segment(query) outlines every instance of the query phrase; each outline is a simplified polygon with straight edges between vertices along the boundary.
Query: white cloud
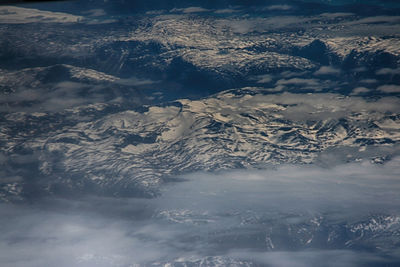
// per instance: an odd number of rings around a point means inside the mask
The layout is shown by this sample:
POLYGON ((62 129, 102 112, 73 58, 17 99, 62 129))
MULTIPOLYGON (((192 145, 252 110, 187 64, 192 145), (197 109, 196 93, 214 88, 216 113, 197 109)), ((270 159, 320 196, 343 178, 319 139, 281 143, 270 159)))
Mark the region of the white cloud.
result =
POLYGON ((261 108, 265 103, 283 105, 290 105, 280 112, 283 116, 291 120, 298 120, 302 121, 313 120, 321 120, 346 117, 355 112, 387 112, 398 113, 400 110, 400 99, 393 97, 386 97, 373 101, 367 101, 367 100, 357 96, 345 97, 335 94, 325 93, 303 94, 281 93, 283 94, 265 95, 257 95, 248 98, 240 103, 240 111, 243 112, 242 109, 251 108, 261 108))
POLYGON ((396 85, 392 84, 393 85, 383 85, 378 87, 377 90, 387 93, 400 93, 400 85, 396 85))
POLYGON ((369 89, 365 87, 356 87, 358 88, 354 88, 352 92, 352 95, 355 95, 365 93, 370 92, 370 89, 369 89))
POLYGON ((12 24, 35 23, 74 23, 83 20, 83 16, 78 16, 66 13, 45 11, 30 8, 26 8, 11 6, 0 6, 0 23, 12 24))
POLYGON ((386 23, 399 23, 400 21, 400 16, 372 16, 374 17, 370 17, 364 18, 347 23, 349 24, 367 24, 386 23))
POLYGON ((171 12, 175 12, 190 13, 195 13, 206 12, 210 10, 200 7, 189 7, 185 8, 175 8, 169 11, 171 12))
POLYGON ((383 68, 379 70, 375 73, 378 75, 399 75, 400 73, 400 68, 395 69, 389 68, 383 68))
POLYGON ((364 79, 359 81, 360 83, 369 84, 373 84, 379 82, 375 79, 364 79))
POLYGON ((290 78, 292 79, 284 79, 278 80, 276 84, 279 85, 297 85, 312 86, 316 86, 320 84, 319 81, 320 80, 314 79, 294 78, 290 78))
POLYGON ((91 103, 102 102, 104 101, 104 96, 100 92, 104 87, 96 85, 90 85, 83 83, 65 81, 54 84, 50 87, 37 88, 33 89, 26 89, 25 87, 17 88, 19 90, 0 99, 0 104, 4 104, 0 109, 10 112, 21 111, 35 112, 36 111, 60 111, 69 108, 91 103), (90 89, 90 98, 79 95, 87 89, 90 89))
POLYGON ((289 5, 284 4, 282 5, 272 5, 265 8, 268 10, 282 10, 284 11, 292 9, 293 7, 289 5))
POLYGON ((330 18, 335 18, 344 17, 353 16, 356 14, 352 13, 338 12, 334 13, 324 13, 320 14, 320 16, 330 18))
POLYGON ((105 13, 104 9, 92 9, 85 12, 85 14, 87 14, 92 17, 97 17, 106 15, 106 11, 105 13))
MULTIPOLYGON (((120 218, 109 219, 95 214, 85 214, 74 211, 59 212, 48 210, 31 210, 17 207, 12 211, 10 206, 0 206, 1 216, 12 216, 6 225, 2 219, 2 238, 0 238, 0 265, 5 266, 13 266, 17 267, 28 266, 58 266, 62 267, 77 266, 96 266, 105 267, 128 266, 132 264, 164 257, 175 250, 153 242, 148 243, 140 239, 140 235, 152 235, 156 239, 166 239, 170 234, 167 229, 163 230, 159 227, 155 229, 150 225, 142 226, 136 222, 129 226, 129 222, 120 218), (136 237, 129 232, 135 228, 136 237), (150 232, 154 230, 154 235, 150 232)), ((78 202, 77 206, 83 204, 78 202)))
POLYGON ((299 77, 300 77, 307 74, 307 72, 305 71, 301 72, 285 71, 281 73, 280 73, 282 77, 286 78, 299 77))
POLYGON ((43 68, 29 68, 17 71, 2 72, 0 76, 0 86, 12 88, 13 92, 3 96, 0 100, 0 111, 12 112, 19 111, 35 112, 36 111, 60 111, 64 109, 90 104, 107 102, 112 101, 116 101, 120 102, 122 99, 116 99, 121 93, 116 89, 110 89, 111 84, 134 87, 145 87, 154 83, 155 81, 133 77, 123 79, 118 77, 90 69, 76 67, 68 65, 59 65, 68 75, 66 79, 60 77, 60 82, 42 82, 36 79, 38 76, 46 74, 47 71, 52 70, 55 66, 43 68))
POLYGON ((219 9, 214 12, 214 13, 219 14, 228 14, 238 12, 241 10, 238 10, 230 8, 225 8, 227 9, 219 9))
POLYGON ((91 20, 87 20, 84 22, 88 25, 95 25, 108 24, 117 22, 117 20, 115 19, 89 19, 91 20))
POLYGON ((330 66, 321 66, 323 67, 319 67, 321 68, 315 72, 314 71, 314 75, 336 75, 340 73, 340 70, 332 67, 330 66))
POLYGON ((147 85, 154 84, 155 82, 155 81, 144 79, 139 79, 135 77, 129 77, 131 78, 120 79, 116 80, 115 83, 127 86, 134 86, 147 85))
POLYGON ((159 15, 165 13, 165 10, 150 10, 152 11, 148 11, 147 10, 146 15, 159 15))
MULTIPOLYGON (((192 261, 212 255, 218 255, 218 259, 228 258, 252 261, 273 266, 338 266, 364 265, 373 259, 380 260, 378 252, 365 253, 346 247, 347 235, 334 246, 338 249, 330 249, 312 242, 294 251, 292 246, 306 238, 312 238, 314 233, 320 234, 327 227, 340 227, 370 220, 371 214, 387 214, 397 216, 400 211, 400 179, 398 175, 400 159, 396 158, 382 166, 373 165, 365 161, 353 164, 344 164, 323 168, 313 165, 302 166, 282 165, 274 169, 254 170, 237 170, 212 173, 196 173, 179 176, 187 181, 174 183, 164 187, 160 197, 152 199, 122 199, 83 197, 77 200, 50 199, 28 205, 0 204, 0 262, 0 266, 30 267, 37 266, 84 267, 88 266, 113 267, 168 261, 192 261), (301 231, 285 231, 285 227, 301 231), (332 265, 326 264, 326 259, 335 259, 330 261, 332 265), (318 223, 324 223, 322 227, 318 229, 318 223), (268 247, 272 243, 276 248, 268 247)), ((378 229, 367 243, 359 243, 374 248, 379 245, 387 256, 392 254, 396 260, 396 248, 378 238, 380 233, 389 234, 397 228, 400 221, 394 217, 392 224, 378 229)), ((362 237, 357 236, 352 242, 362 242, 362 237)), ((393 236, 394 243, 399 237, 393 236)))
POLYGON ((271 76, 273 75, 266 74, 264 75, 259 75, 254 78, 255 81, 256 79, 257 83, 267 83, 271 82, 273 77, 271 76))
POLYGON ((261 18, 235 19, 225 20, 219 20, 218 23, 229 27, 236 33, 241 33, 241 34, 253 32, 264 32, 273 29, 277 29, 287 27, 293 25, 297 25, 302 24, 310 20, 310 18, 294 16, 273 16, 275 17, 261 18))
MULTIPOLYGON (((319 250, 297 251, 283 251, 264 253, 266 252, 254 252, 246 250, 235 250, 230 253, 230 256, 254 260, 261 263, 266 266, 283 267, 298 267, 321 266, 331 267, 340 266, 344 266, 348 267, 353 266, 360 266, 367 265, 372 260, 377 260, 377 258, 370 254, 366 253, 356 252, 349 250, 319 250)), ((382 257, 380 260, 385 261, 382 257)))

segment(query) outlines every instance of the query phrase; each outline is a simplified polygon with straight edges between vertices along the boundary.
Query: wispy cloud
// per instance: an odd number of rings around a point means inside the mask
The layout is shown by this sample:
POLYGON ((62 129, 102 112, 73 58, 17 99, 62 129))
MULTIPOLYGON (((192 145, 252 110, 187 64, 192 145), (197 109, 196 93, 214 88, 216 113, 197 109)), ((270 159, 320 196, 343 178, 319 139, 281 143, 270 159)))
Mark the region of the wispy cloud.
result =
POLYGON ((291 10, 293 7, 289 5, 284 4, 282 5, 272 5, 265 8, 268 10, 281 10, 285 11, 287 10, 291 10))
POLYGON ((332 67, 330 66, 323 66, 315 72, 314 71, 314 75, 336 75, 340 73, 340 70, 332 67))
POLYGON ((152 11, 148 11, 147 10, 146 15, 160 15, 166 12, 164 11, 166 10, 150 10, 152 11))
POLYGON ((279 85, 294 85, 311 86, 316 86, 320 84, 319 81, 320 80, 314 79, 294 78, 290 78, 292 79, 282 79, 277 81, 276 84, 279 85))
POLYGON ((189 13, 197 13, 210 11, 208 10, 210 9, 206 9, 201 7, 188 7, 186 8, 175 8, 170 10, 170 12, 179 12, 188 14, 189 13))
POLYGON ((381 91, 385 93, 400 93, 400 85, 389 84, 387 85, 383 85, 378 87, 377 90, 381 91))
POLYGON ((214 13, 219 14, 228 14, 238 12, 241 10, 231 8, 227 8, 225 9, 218 9, 215 11, 214 12, 214 13))
POLYGON ((254 80, 258 83, 262 84, 263 83, 270 83, 272 81, 273 77, 273 76, 269 74, 265 74, 263 75, 259 75, 252 78, 252 80, 254 80))
POLYGON ((389 68, 383 68, 379 70, 375 73, 378 75, 400 75, 400 68, 395 69, 389 68))
POLYGON ((106 13, 104 9, 93 9, 89 10, 83 13, 86 14, 89 16, 93 17, 97 17, 106 15, 106 13))
POLYGON ((27 111, 31 112, 40 111, 61 111, 65 109, 86 104, 100 102, 104 102, 104 94, 100 91, 104 90, 104 86, 95 85, 91 85, 83 83, 68 81, 64 81, 52 85, 49 90, 48 87, 32 89, 21 88, 16 92, 3 97, 0 101, 2 105, 1 111, 15 112, 16 111, 27 111), (88 98, 81 95, 85 92, 92 96, 88 98))
POLYGON ((358 88, 354 88, 351 94, 354 95, 362 94, 363 93, 367 93, 371 91, 371 90, 365 87, 356 87, 358 88))
POLYGON ((0 99, 0 111, 5 112, 25 111, 29 112, 42 111, 61 111, 65 109, 88 104, 99 103, 113 101, 119 101, 120 92, 117 87, 129 87, 134 96, 135 88, 148 86, 155 83, 155 81, 133 77, 127 78, 121 78, 87 68, 80 68, 68 65, 57 65, 44 68, 30 68, 12 72, 4 71, 0 74, 0 85, 6 88, 10 88, 11 92, 0 99), (42 77, 47 75, 53 71, 62 71, 65 75, 60 75, 55 81, 48 81, 42 77))

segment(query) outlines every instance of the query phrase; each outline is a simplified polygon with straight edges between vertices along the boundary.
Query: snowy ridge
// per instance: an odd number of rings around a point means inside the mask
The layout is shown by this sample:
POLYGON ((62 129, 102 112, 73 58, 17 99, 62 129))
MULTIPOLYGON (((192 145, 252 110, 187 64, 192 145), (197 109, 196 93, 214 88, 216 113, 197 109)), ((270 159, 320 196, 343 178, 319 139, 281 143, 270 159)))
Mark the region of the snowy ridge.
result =
MULTIPOLYGON (((0 129, 2 152, 5 158, 26 149, 38 163, 37 169, 52 182, 95 190, 117 192, 119 188, 126 188, 124 194, 152 195, 165 178, 189 171, 256 167, 267 164, 294 163, 314 163, 321 153, 339 147, 346 147, 359 152, 379 164, 389 159, 399 142, 399 102, 396 96, 398 76, 399 48, 398 34, 393 31, 400 19, 395 16, 362 18, 352 14, 330 13, 308 16, 271 16, 211 15, 175 14, 163 15, 127 18, 117 26, 113 23, 83 27, 74 24, 37 26, 35 32, 28 26, 0 25, 0 33, 8 36, 8 40, 0 43, 6 64, 17 65, 27 59, 29 65, 40 59, 50 62, 46 67, 25 67, 15 71, 4 67, 0 74, 0 84, 4 98, 1 102, 4 115, 0 129), (389 156, 370 155, 370 147, 389 150, 389 156), (191 92, 201 92, 200 96, 218 92, 222 93, 201 99, 191 92), (261 88, 248 87, 221 92, 226 89, 246 86, 265 86, 261 88), (347 97, 353 93, 377 98, 347 97), (334 92, 330 94, 304 94, 304 92, 334 92), (167 98, 175 102, 165 102, 162 97, 167 98), (287 91, 301 94, 280 93, 287 91)), ((7 181, 4 192, 21 192, 18 181, 11 186, 7 181)), ((348 160, 358 160, 351 154, 348 160)))
MULTIPOLYGON (((15 55, 16 62, 22 58, 32 58, 51 59, 63 57, 67 65, 81 66, 74 70, 75 75, 84 71, 82 67, 98 72, 84 74, 93 77, 103 73, 102 77, 108 79, 120 78, 124 76, 157 74, 169 71, 175 73, 175 69, 169 69, 177 59, 190 64, 199 72, 204 71, 229 81, 236 77, 247 79, 251 76, 287 70, 299 72, 316 70, 322 65, 332 65, 339 70, 347 59, 355 61, 352 67, 357 67, 357 63, 363 63, 385 53, 390 57, 390 62, 377 60, 381 68, 393 68, 393 64, 399 64, 400 46, 398 35, 395 29, 399 20, 396 16, 362 18, 349 14, 326 13, 314 16, 297 17, 293 16, 248 18, 244 16, 233 16, 229 17, 184 15, 175 14, 135 18, 122 24, 116 29, 107 24, 100 27, 87 28, 67 24, 63 25, 63 35, 59 36, 59 27, 51 24, 44 26, 38 25, 34 32, 27 26, 12 30, 0 25, 0 33, 9 35, 8 39, 0 44, 4 54, 0 54, 8 60, 9 55, 15 55), (320 48, 305 49, 315 41, 320 42, 320 48), (31 42, 27 43, 20 36, 26 36, 31 42), (77 39, 77 30, 82 38, 77 39)), ((156 75, 153 79, 160 79, 156 75)))
MULTIPOLYGON (((41 171, 47 175, 61 172, 72 180, 65 179, 65 182, 75 184, 73 177, 81 177, 80 187, 87 183, 106 188, 125 188, 127 192, 151 192, 157 188, 164 178, 190 171, 257 167, 266 164, 295 163, 312 163, 327 149, 344 146, 363 153, 376 146, 394 150, 400 139, 400 135, 397 130, 399 119, 395 114, 400 104, 391 98, 378 100, 373 104, 359 97, 344 97, 332 94, 320 94, 302 95, 290 94, 268 95, 257 89, 227 91, 211 97, 193 101, 184 99, 162 106, 150 106, 144 111, 131 110, 104 116, 93 121, 81 122, 72 127, 62 128, 53 134, 34 139, 24 145, 28 148, 40 152, 41 171)), ((12 151, 21 145, 12 137, 4 146, 5 151, 12 151)), ((356 160, 350 156, 349 160, 356 160)))
MULTIPOLYGON (((303 57, 299 57, 292 53, 292 50, 306 46, 316 40, 320 40, 325 43, 328 49, 327 53, 331 53, 341 60, 345 60, 352 52, 374 54, 378 52, 386 52, 398 58, 400 54, 400 48, 399 38, 383 36, 363 36, 363 34, 352 36, 340 36, 344 26, 348 32, 359 31, 359 26, 365 23, 373 30, 372 22, 378 21, 382 23, 388 22, 387 29, 389 35, 392 23, 396 22, 397 17, 375 18, 363 20, 351 15, 331 14, 321 14, 320 16, 310 17, 280 17, 249 19, 237 18, 231 19, 199 18, 191 16, 161 16, 151 19, 151 26, 140 27, 126 37, 122 37, 120 41, 155 41, 163 45, 167 51, 173 50, 185 60, 201 68, 224 69, 228 66, 242 72, 246 72, 246 68, 265 70, 276 68, 310 69, 316 67, 315 63, 303 57), (300 27, 303 31, 300 37, 296 32, 300 27), (262 49, 255 52, 251 51, 255 48, 262 49), (278 31, 283 27, 286 31, 282 32, 278 31), (339 24, 337 19, 342 20, 339 24)), ((170 54, 166 52, 166 57, 171 58, 170 54)))

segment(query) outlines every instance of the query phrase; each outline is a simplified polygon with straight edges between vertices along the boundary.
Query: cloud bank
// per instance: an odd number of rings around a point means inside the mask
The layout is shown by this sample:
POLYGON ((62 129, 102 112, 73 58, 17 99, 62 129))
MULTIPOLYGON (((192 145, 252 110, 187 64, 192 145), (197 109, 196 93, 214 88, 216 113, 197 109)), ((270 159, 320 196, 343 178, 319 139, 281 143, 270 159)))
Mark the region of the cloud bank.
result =
POLYGON ((361 266, 367 264, 375 265, 386 263, 400 262, 397 245, 400 238, 396 231, 400 226, 400 180, 398 176, 399 157, 383 165, 375 165, 366 161, 327 168, 310 165, 306 166, 284 165, 271 169, 230 171, 214 173, 195 173, 178 177, 184 182, 173 182, 166 185, 161 196, 154 199, 123 199, 86 197, 79 200, 52 199, 31 205, 0 205, 0 224, 2 231, 0 239, 0 266, 62 266, 143 266, 148 263, 157 266, 182 263, 233 264, 240 267, 255 264, 278 266, 320 266, 326 264, 326 259, 337 259, 341 266, 361 266))

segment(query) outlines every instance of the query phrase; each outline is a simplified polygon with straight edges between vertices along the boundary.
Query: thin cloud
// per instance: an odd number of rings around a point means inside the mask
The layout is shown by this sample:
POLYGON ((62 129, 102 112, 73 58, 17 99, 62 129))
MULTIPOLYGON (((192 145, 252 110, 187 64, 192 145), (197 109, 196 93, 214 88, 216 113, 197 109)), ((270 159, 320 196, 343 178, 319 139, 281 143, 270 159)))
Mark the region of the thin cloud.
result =
POLYGON ((400 75, 400 68, 395 69, 389 68, 383 68, 379 70, 375 73, 378 75, 400 75))
POLYGON ((356 95, 370 92, 371 90, 365 87, 356 87, 358 88, 354 88, 351 94, 354 95, 356 95))
POLYGON ((274 76, 267 74, 263 74, 265 75, 259 75, 252 78, 252 80, 256 81, 256 82, 261 84, 264 83, 270 83, 272 81, 273 77, 274 76))
POLYGON ((152 11, 148 11, 147 10, 146 15, 160 15, 166 12, 164 11, 166 10, 150 10, 152 11))
POLYGON ((216 14, 228 14, 238 12, 241 10, 238 10, 230 8, 225 8, 227 9, 219 9, 213 12, 216 14))
POLYGON ((49 82, 45 80, 36 78, 46 75, 49 70, 51 71, 54 66, 47 68, 40 68, 24 69, 20 71, 8 72, 4 71, 0 76, 0 86, 14 90, 8 94, 3 96, 0 100, 0 111, 7 112, 24 111, 28 112, 45 111, 56 112, 75 107, 84 105, 114 101, 119 101, 120 92, 116 89, 112 89, 114 85, 121 86, 130 87, 133 93, 136 87, 145 87, 155 83, 155 81, 133 77, 127 78, 121 78, 87 68, 80 68, 68 65, 61 65, 67 75, 59 77, 59 80, 49 82))
POLYGON ((276 84, 279 85, 293 85, 310 86, 317 86, 320 84, 319 81, 320 80, 314 79, 294 78, 290 78, 292 79, 282 79, 277 81, 276 84))
POLYGON ((105 10, 103 9, 92 9, 87 11, 84 13, 89 15, 88 16, 94 17, 105 16, 106 14, 105 10))
POLYGON ((322 66, 320 69, 315 72, 314 71, 314 75, 336 75, 340 73, 340 70, 332 67, 330 66, 322 66))
POLYGON ((266 7, 266 10, 278 10, 285 11, 293 9, 293 7, 289 5, 283 4, 285 5, 273 5, 266 7))
POLYGON ((363 79, 359 81, 360 83, 367 84, 373 84, 378 83, 378 80, 374 79, 363 79))
POLYGON ((392 84, 390 85, 383 85, 378 87, 377 90, 378 90, 385 93, 400 93, 400 85, 396 85, 392 84))
POLYGON ((200 7, 189 7, 185 8, 175 8, 170 10, 170 12, 179 12, 187 14, 192 13, 197 13, 210 11, 211 10, 200 7))

